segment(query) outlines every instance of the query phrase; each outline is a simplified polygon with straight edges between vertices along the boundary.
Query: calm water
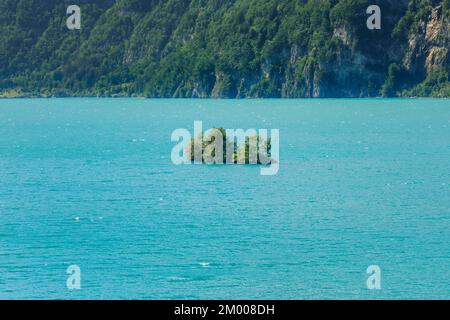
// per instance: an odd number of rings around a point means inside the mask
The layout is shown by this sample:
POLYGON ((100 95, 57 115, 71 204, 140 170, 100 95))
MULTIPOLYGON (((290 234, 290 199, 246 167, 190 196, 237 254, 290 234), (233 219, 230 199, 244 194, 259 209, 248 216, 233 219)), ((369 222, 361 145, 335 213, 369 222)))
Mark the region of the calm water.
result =
POLYGON ((450 100, 299 100, 229 101, 115 99, 73 99, 31 100, 0 100, 0 299, 26 298, 75 299, 87 298, 164 299, 230 298, 239 299, 320 299, 450 298, 450 100), (194 120, 202 120, 206 128, 217 126, 228 128, 279 128, 281 137, 281 167, 277 176, 260 176, 258 166, 174 166, 170 160, 172 131, 177 128, 193 129, 194 120), (368 291, 366 270, 369 265, 379 265, 382 271, 382 291, 368 291), (73 263, 81 267, 82 290, 68 291, 66 268, 73 263))

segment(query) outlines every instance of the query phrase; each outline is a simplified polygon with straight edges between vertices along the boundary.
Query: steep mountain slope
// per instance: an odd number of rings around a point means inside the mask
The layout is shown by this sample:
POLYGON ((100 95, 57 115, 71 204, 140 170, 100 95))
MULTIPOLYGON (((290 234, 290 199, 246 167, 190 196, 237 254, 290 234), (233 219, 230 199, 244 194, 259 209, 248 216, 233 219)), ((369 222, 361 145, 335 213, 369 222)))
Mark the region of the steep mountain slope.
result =
POLYGON ((141 95, 151 97, 348 97, 413 95, 412 96, 450 96, 449 76, 450 1, 416 0, 211 0, 76 0, 82 11, 82 30, 68 30, 65 25, 67 17, 66 8, 74 1, 48 0, 0 0, 0 94, 8 95, 63 96, 84 95, 115 96, 141 95), (366 27, 367 7, 373 4, 379 5, 382 13, 382 30, 370 30, 366 27))

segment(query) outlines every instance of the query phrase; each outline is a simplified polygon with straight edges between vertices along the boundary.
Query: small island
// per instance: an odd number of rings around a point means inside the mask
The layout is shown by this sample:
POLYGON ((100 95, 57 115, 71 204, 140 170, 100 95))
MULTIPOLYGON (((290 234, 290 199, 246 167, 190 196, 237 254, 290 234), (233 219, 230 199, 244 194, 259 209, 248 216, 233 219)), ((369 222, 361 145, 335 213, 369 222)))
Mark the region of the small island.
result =
POLYGON ((272 158, 272 145, 271 138, 266 135, 256 134, 241 136, 235 134, 231 137, 227 135, 230 131, 223 128, 214 128, 202 133, 196 137, 191 138, 190 143, 187 144, 184 153, 188 160, 192 162, 198 162, 210 164, 249 164, 268 165, 277 161, 272 158))

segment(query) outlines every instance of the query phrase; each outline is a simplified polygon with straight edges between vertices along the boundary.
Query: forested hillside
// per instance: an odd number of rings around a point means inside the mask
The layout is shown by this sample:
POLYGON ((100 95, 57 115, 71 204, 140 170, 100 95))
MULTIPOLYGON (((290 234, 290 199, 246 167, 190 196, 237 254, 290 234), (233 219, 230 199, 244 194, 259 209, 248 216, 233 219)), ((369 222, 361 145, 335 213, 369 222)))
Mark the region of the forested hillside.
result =
POLYGON ((135 96, 158 97, 215 97, 234 98, 257 97, 359 97, 385 96, 450 96, 450 58, 449 54, 450 26, 450 0, 436 1, 430 0, 80 0, 0 0, 0 96, 135 96), (373 4, 380 5, 382 16, 382 30, 368 30, 366 8, 373 4), (75 3, 81 8, 82 30, 68 30, 66 8, 75 3))

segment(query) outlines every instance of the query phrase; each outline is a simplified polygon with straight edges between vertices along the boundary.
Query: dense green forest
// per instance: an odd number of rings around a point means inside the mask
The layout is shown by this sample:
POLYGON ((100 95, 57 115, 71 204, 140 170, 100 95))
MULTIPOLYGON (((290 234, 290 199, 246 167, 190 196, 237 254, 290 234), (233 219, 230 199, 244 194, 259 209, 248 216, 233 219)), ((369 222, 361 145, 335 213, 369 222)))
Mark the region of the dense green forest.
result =
POLYGON ((78 0, 0 0, 0 96, 114 96, 243 98, 248 97, 299 97, 450 96, 450 58, 449 54, 450 24, 450 0, 436 1, 428 0, 78 0), (368 5, 380 5, 382 16, 382 30, 369 30, 366 25, 368 5), (82 30, 68 30, 66 8, 75 3, 81 8, 82 30))

